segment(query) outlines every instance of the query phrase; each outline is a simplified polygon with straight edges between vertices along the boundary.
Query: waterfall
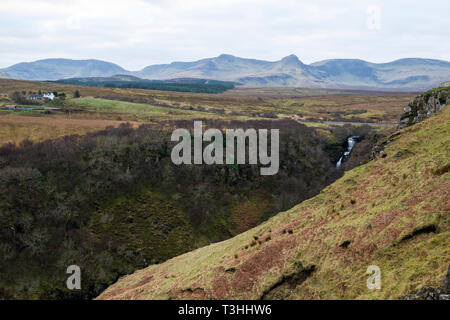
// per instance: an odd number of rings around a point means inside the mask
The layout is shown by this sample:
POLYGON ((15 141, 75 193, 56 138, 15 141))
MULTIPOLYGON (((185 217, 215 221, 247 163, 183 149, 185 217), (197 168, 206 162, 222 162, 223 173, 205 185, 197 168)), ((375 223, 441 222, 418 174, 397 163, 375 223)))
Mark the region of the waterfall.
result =
POLYGON ((348 138, 347 139, 347 147, 343 154, 340 158, 336 164, 336 167, 339 168, 342 164, 349 156, 352 150, 355 145, 359 140, 359 136, 352 136, 348 138))

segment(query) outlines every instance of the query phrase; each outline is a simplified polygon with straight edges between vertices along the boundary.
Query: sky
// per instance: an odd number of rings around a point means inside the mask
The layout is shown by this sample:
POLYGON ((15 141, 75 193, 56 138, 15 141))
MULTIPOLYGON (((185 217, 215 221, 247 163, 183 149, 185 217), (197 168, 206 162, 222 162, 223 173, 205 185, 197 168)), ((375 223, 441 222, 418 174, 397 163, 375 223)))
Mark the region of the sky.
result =
POLYGON ((139 70, 149 65, 179 61, 190 61, 217 56, 224 53, 242 57, 274 61, 294 53, 305 63, 336 58, 355 58, 375 62, 386 62, 405 57, 417 57, 450 60, 450 0, 429 0, 425 1, 341 0, 306 1, 298 0, 117 0, 1 0, 0 11, 0 69, 21 62, 48 58, 99 59, 115 63, 129 70, 139 70))

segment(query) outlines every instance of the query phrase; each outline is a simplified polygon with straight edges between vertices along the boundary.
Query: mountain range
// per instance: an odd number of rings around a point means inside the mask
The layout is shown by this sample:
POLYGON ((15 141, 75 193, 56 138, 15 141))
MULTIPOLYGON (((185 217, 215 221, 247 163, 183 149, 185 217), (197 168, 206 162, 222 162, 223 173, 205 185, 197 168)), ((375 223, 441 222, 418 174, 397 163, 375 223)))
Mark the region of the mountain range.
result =
POLYGON ((409 90, 421 90, 438 86, 440 82, 450 80, 450 62, 441 60, 416 58, 407 58, 385 63, 373 63, 356 59, 336 59, 326 60, 309 64, 303 64, 296 55, 290 55, 278 61, 268 61, 242 58, 227 54, 223 54, 217 57, 203 59, 191 62, 173 62, 169 64, 151 65, 139 71, 129 71, 116 64, 99 60, 48 59, 31 62, 23 62, 0 70, 0 78, 8 78, 26 80, 56 80, 80 77, 107 77, 115 75, 129 75, 145 79, 161 80, 179 78, 197 78, 233 81, 250 86, 293 86, 319 88, 409 90))

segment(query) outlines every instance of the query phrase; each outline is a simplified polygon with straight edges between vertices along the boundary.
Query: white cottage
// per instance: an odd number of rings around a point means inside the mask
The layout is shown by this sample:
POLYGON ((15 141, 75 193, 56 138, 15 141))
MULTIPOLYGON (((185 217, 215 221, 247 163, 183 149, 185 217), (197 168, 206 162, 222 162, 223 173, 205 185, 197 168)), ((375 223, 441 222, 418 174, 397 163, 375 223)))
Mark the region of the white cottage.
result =
POLYGON ((55 97, 56 96, 52 93, 45 93, 41 94, 31 94, 29 98, 31 100, 39 100, 46 99, 53 100, 55 97))

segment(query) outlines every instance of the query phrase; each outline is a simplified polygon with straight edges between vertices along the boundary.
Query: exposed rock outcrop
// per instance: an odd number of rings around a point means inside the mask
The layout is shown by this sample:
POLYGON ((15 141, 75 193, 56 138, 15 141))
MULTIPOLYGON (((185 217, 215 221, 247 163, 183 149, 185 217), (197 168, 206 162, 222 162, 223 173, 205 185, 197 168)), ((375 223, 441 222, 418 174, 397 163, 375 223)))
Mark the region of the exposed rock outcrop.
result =
POLYGON ((431 115, 445 107, 450 101, 450 87, 442 87, 434 89, 428 91, 423 94, 418 96, 404 108, 405 113, 402 116, 399 125, 399 129, 406 127, 419 122, 431 116, 431 115))
MULTIPOLYGON (((404 114, 402 115, 398 126, 396 132, 385 139, 383 139, 373 146, 369 159, 372 160, 380 156, 385 157, 384 149, 399 135, 399 130, 422 121, 437 112, 441 110, 450 103, 450 87, 440 87, 438 88, 432 89, 414 98, 404 109, 404 114)), ((397 154, 397 157, 401 157, 401 154, 397 154)))
POLYGON ((416 293, 405 296, 405 300, 450 300, 450 264, 448 268, 447 274, 444 280, 441 288, 424 287, 417 291, 416 293))

